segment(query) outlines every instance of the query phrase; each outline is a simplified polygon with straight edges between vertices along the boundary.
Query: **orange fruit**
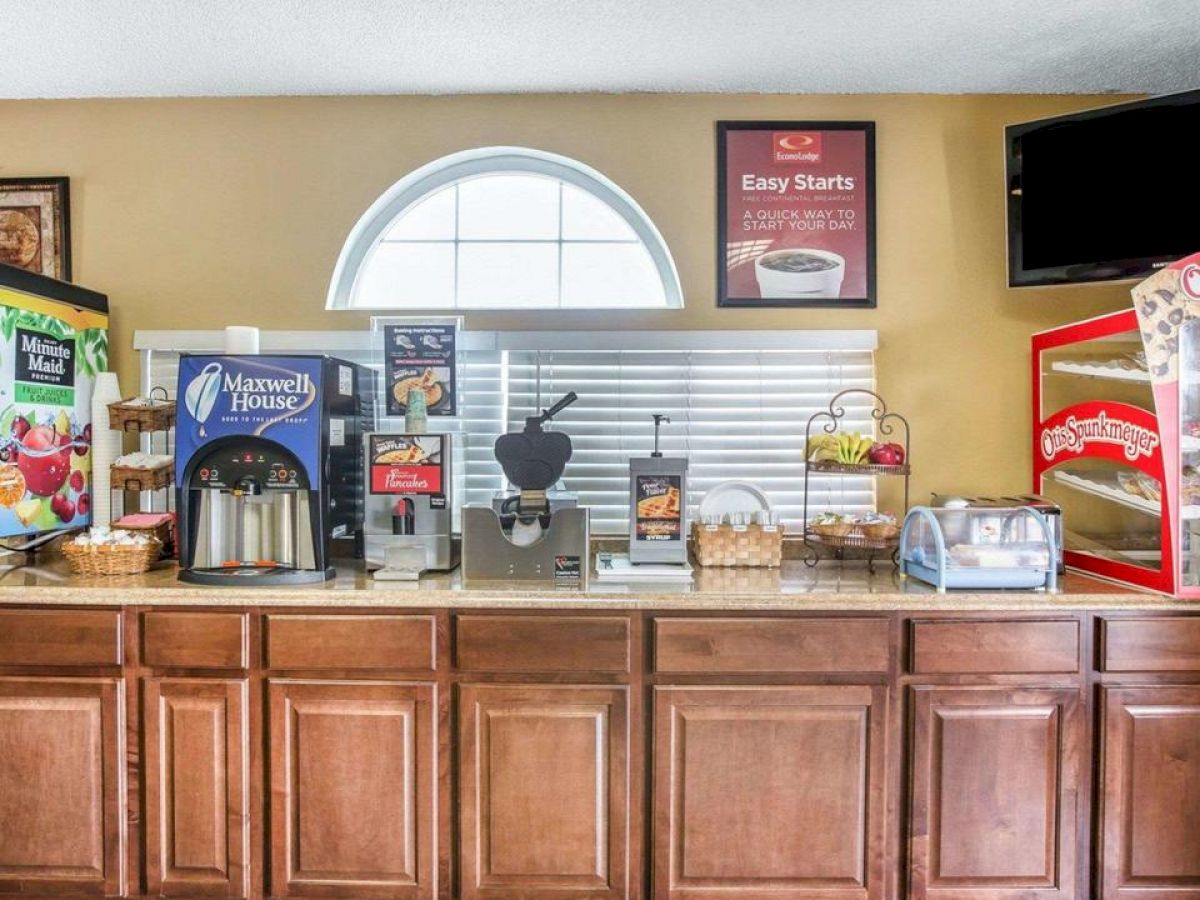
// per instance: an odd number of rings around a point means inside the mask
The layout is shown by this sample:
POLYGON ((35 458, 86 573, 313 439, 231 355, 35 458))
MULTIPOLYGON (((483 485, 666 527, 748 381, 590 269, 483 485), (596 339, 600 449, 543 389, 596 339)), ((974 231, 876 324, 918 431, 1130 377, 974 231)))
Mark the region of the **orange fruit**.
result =
POLYGON ((26 492, 26 479, 18 467, 12 464, 2 464, 0 468, 0 506, 11 508, 23 498, 26 492))

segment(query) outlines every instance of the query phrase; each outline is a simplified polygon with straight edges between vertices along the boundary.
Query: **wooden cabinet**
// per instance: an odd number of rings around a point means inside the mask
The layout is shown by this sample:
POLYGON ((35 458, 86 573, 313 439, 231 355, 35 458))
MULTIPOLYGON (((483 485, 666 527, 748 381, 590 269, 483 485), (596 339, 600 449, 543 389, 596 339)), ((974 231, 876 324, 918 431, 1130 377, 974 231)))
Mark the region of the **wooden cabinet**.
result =
POLYGON ((708 899, 741 897, 812 898, 822 897, 881 898, 884 890, 886 688, 862 686, 749 686, 745 687, 668 687, 656 689, 654 701, 654 797, 653 880, 655 897, 708 899))
POLYGON ((460 895, 464 900, 539 897, 548 900, 618 898, 629 894, 628 820, 630 813, 628 696, 625 687, 464 685, 459 695, 459 840, 461 847, 460 895))
POLYGON ((27 894, 82 893, 116 895, 124 892, 124 744, 123 683, 113 678, 0 678, 0 894, 27 894))
POLYGON ((269 683, 270 887, 272 895, 286 897, 400 898, 410 900, 435 897, 436 747, 434 685, 376 681, 318 681, 274 680, 269 683))
POLYGON ((247 896, 249 848, 248 805, 247 684, 244 680, 164 679, 146 679, 143 692, 144 778, 146 805, 145 831, 147 884, 150 893, 171 896, 240 898, 247 896))
POLYGON ((1106 687, 1103 692, 1101 815, 1099 854, 1100 897, 1104 900, 1195 900, 1200 897, 1200 685, 1176 686, 1159 685, 1152 687, 1106 687))
POLYGON ((967 688, 923 688, 914 688, 909 888, 913 899, 936 898, 940 900, 1026 900, 1032 896, 1070 900, 1076 896, 1076 851, 1078 834, 1079 772, 1084 735, 1079 691, 1075 688, 1037 689, 991 687, 967 688))

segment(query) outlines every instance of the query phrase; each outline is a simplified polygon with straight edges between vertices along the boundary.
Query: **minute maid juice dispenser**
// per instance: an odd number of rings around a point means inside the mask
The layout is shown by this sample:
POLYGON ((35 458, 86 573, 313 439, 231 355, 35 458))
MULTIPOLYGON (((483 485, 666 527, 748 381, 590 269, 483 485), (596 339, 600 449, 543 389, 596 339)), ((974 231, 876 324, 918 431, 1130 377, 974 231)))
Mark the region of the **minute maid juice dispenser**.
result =
MULTIPOLYGON (((91 401, 96 373, 107 370, 107 298, 102 294, 0 263, 0 539, 20 535, 40 535, 88 525, 91 519, 91 401)), ((46 538, 31 540, 29 548, 46 538)))
POLYGON ((354 536, 358 555, 362 555, 363 479, 361 436, 373 426, 373 373, 363 366, 324 356, 245 355, 241 356, 185 355, 180 359, 176 435, 176 478, 181 580, 195 583, 271 585, 319 582, 332 578, 331 539, 354 536))

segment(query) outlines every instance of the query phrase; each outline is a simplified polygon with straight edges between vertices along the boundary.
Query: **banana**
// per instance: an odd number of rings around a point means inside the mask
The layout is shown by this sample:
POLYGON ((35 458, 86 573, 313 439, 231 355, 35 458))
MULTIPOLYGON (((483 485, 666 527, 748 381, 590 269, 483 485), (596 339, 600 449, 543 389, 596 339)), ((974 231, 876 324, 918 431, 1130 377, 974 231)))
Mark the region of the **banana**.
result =
POLYGON ((873 438, 863 436, 857 432, 852 433, 840 432, 833 439, 833 444, 828 456, 818 455, 812 458, 818 459, 825 458, 830 458, 842 464, 851 465, 861 464, 866 458, 868 453, 874 442, 873 438))

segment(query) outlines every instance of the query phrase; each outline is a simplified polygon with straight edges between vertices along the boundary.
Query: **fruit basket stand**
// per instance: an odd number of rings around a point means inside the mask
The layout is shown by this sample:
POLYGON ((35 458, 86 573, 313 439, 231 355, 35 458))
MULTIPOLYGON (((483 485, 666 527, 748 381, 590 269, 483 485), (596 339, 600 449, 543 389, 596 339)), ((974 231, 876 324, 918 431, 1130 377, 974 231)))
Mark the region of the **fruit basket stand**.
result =
POLYGON ((909 481, 911 470, 909 455, 910 432, 907 420, 900 414, 889 411, 885 401, 875 392, 858 387, 840 392, 831 399, 828 408, 813 414, 808 420, 805 431, 805 460, 803 518, 804 563, 812 567, 823 559, 866 559, 870 571, 874 572, 874 560, 887 555, 896 567, 900 532, 898 521, 893 528, 881 528, 871 525, 844 525, 839 528, 824 529, 824 534, 813 530, 810 505, 810 478, 811 474, 857 475, 898 477, 903 479, 903 512, 907 511, 909 503, 909 481), (866 461, 855 462, 832 460, 809 461, 807 457, 815 435, 837 435, 846 416, 845 399, 854 394, 869 396, 872 406, 870 413, 878 439, 887 439, 902 436, 902 461, 897 464, 877 464, 866 461))

